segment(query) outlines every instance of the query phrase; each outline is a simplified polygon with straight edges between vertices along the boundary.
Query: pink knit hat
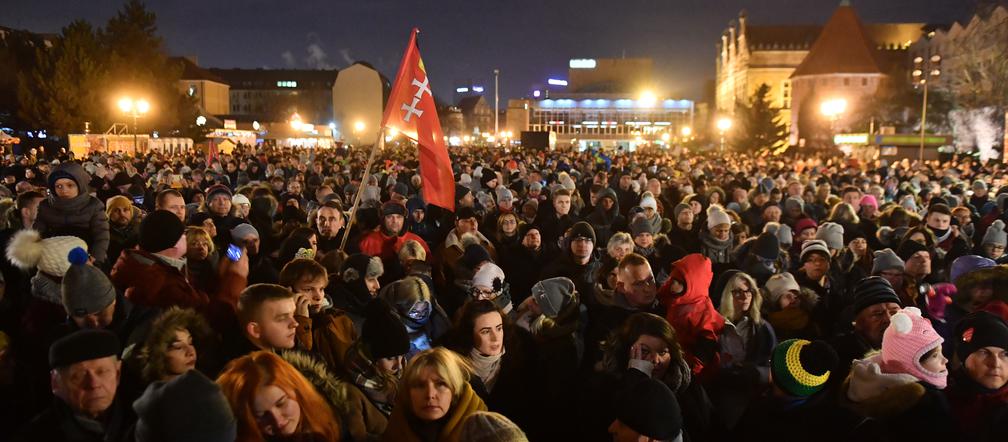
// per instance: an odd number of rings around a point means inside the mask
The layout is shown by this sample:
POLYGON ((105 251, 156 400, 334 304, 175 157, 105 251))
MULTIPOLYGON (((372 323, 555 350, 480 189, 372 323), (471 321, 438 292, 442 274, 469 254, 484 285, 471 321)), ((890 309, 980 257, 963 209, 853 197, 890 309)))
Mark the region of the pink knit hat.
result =
POLYGON ((929 320, 921 316, 921 311, 915 307, 906 307, 892 317, 890 325, 884 332, 881 352, 880 369, 886 373, 902 373, 909 374, 942 390, 946 385, 947 373, 938 373, 930 371, 921 366, 920 359, 923 355, 943 343, 943 338, 936 333, 929 320))
POLYGON ((862 197, 860 201, 860 205, 865 206, 872 206, 878 209, 878 204, 877 200, 874 195, 867 194, 862 197))

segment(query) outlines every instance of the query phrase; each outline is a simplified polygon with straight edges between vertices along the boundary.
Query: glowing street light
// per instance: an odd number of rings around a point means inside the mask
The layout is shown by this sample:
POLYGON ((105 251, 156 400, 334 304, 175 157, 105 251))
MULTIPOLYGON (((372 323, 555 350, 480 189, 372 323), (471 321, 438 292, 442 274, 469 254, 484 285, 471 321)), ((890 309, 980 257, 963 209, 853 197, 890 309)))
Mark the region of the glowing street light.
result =
POLYGON ((836 98, 832 99, 826 100, 821 103, 820 110, 822 114, 833 121, 839 119, 839 116, 845 112, 847 107, 847 100, 842 98, 836 98))
POLYGON ((302 130, 303 123, 301 118, 298 113, 295 112, 292 116, 291 119, 290 124, 292 128, 296 131, 298 131, 302 130))
POLYGON ((725 147, 725 135, 727 131, 731 129, 733 123, 731 119, 727 117, 721 117, 716 121, 716 126, 719 131, 720 137, 720 149, 722 153, 724 153, 725 147))
POLYGON ((653 92, 649 90, 644 90, 641 94, 639 98, 639 102, 643 105, 649 107, 653 106, 657 101, 657 97, 653 92))
POLYGON ((138 152, 137 126, 138 118, 148 113, 151 107, 150 103, 145 99, 134 99, 130 97, 121 97, 117 103, 120 110, 128 116, 133 118, 134 152, 138 152))
POLYGON ((354 130, 357 132, 363 131, 365 128, 365 123, 359 120, 354 123, 354 130))
POLYGON ((670 140, 670 136, 668 132, 661 134, 661 138, 663 142, 667 142, 670 140))
POLYGON ((692 128, 688 126, 683 126, 680 131, 681 135, 684 137, 690 137, 692 134, 692 128))
POLYGON ((201 115, 196 118, 196 124, 199 126, 205 126, 207 121, 207 119, 205 116, 201 115))

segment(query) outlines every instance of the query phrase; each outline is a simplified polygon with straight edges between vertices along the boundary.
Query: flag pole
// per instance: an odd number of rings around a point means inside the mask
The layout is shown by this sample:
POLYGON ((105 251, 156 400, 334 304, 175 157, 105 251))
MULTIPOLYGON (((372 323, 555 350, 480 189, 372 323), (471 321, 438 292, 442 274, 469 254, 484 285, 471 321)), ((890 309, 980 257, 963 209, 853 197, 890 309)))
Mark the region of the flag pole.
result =
POLYGON ((339 251, 344 251, 347 242, 350 235, 351 228, 356 218, 356 212, 358 210, 363 191, 368 182, 370 171, 374 162, 377 150, 384 150, 385 137, 384 136, 385 127, 383 125, 379 130, 377 143, 373 144, 371 150, 362 179, 361 183, 356 194, 354 202, 350 212, 349 219, 345 228, 345 232, 340 244, 339 251))

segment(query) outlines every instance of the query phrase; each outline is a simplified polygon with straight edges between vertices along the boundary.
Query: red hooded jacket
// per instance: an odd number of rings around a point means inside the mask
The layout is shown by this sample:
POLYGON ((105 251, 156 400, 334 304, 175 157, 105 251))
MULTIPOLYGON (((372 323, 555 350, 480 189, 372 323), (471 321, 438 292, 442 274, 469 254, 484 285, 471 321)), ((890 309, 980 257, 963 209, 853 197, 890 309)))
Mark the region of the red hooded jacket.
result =
POLYGON ((717 367, 718 356, 715 346, 724 324, 724 319, 714 307, 708 294, 713 275, 711 261, 701 254, 695 253, 686 256, 672 264, 670 277, 658 292, 658 298, 666 309, 666 318, 675 330, 677 338, 695 374, 705 370, 705 362, 712 368, 717 367), (681 294, 673 294, 669 284, 674 280, 681 282, 686 287, 681 294))

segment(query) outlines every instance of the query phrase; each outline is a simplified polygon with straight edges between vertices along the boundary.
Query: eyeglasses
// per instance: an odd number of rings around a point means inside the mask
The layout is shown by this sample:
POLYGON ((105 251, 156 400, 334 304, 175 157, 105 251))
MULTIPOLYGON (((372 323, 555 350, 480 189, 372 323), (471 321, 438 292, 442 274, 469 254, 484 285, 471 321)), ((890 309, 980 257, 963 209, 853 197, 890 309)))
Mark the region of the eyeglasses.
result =
POLYGON ((650 278, 632 283, 632 287, 637 290, 642 290, 654 288, 656 285, 656 281, 654 277, 650 277, 650 278))
POLYGON ((473 288, 472 291, 472 295, 478 300, 491 300, 495 299, 498 295, 495 291, 487 289, 483 289, 473 288))
POLYGON ((748 296, 751 296, 755 294, 755 290, 749 289, 733 289, 732 292, 733 297, 738 298, 744 298, 748 296))

